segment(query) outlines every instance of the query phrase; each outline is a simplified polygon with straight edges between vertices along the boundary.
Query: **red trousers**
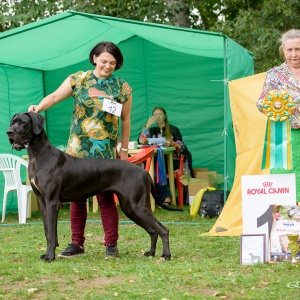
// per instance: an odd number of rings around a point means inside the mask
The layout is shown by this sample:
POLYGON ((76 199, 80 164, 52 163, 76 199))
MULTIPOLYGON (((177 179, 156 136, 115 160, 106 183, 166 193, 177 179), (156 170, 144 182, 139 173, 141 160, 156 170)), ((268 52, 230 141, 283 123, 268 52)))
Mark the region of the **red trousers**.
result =
MULTIPOLYGON (((106 247, 111 244, 117 247, 118 233, 118 224, 119 220, 118 211, 116 204, 114 200, 114 194, 111 192, 104 192, 96 195, 98 203, 100 207, 101 218, 105 236, 104 237, 106 247)), ((85 241, 84 232, 86 224, 87 215, 87 211, 86 202, 70 202, 70 216, 72 236, 72 242, 80 246, 83 246, 85 241)))

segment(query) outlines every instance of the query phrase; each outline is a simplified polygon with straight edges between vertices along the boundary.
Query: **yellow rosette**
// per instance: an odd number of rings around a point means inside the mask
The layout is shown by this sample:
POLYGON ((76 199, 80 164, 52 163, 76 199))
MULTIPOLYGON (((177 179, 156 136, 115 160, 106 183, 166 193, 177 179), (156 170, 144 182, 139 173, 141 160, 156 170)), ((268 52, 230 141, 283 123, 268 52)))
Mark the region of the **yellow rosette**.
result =
POLYGON ((269 169, 278 168, 290 170, 293 170, 292 155, 292 150, 291 131, 289 118, 294 110, 294 102, 291 96, 285 91, 273 90, 265 96, 262 105, 264 114, 268 117, 267 120, 263 154, 262 163, 262 169, 269 169))

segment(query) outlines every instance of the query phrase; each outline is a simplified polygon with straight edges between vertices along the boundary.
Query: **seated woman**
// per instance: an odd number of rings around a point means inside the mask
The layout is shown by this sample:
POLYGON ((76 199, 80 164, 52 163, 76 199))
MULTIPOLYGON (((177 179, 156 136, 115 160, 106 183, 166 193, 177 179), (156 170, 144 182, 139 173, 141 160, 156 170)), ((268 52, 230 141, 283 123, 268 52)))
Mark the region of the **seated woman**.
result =
MULTIPOLYGON (((169 124, 167 115, 166 110, 162 107, 155 107, 152 112, 152 116, 150 116, 147 122, 143 127, 143 128, 138 139, 139 144, 147 145, 148 143, 147 138, 155 138, 166 137, 166 147, 175 147, 176 149, 174 152, 173 158, 174 170, 179 169, 179 159, 181 154, 185 154, 189 161, 189 169, 192 170, 191 163, 191 154, 187 149, 182 138, 180 130, 175 126, 169 124)), ((168 187, 164 185, 162 186, 157 184, 158 195, 162 201, 166 204, 171 204, 171 195, 168 187)))

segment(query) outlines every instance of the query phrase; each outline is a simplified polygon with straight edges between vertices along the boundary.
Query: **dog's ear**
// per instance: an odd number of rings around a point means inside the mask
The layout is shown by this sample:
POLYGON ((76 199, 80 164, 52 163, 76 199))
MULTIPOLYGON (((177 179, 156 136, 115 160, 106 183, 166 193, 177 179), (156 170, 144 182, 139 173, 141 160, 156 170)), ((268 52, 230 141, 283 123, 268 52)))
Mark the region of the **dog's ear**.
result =
POLYGON ((44 124, 44 116, 38 113, 28 112, 30 113, 28 113, 31 118, 33 127, 33 131, 36 135, 40 134, 43 128, 44 124))

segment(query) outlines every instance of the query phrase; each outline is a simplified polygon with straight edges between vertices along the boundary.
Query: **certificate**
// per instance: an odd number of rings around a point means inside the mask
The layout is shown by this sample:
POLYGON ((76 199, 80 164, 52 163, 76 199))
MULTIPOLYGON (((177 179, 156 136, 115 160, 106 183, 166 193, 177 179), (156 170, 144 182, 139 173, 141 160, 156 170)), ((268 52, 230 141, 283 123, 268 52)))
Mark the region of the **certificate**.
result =
POLYGON ((266 250, 265 252, 266 242, 266 235, 264 234, 244 234, 240 236, 240 264, 245 265, 253 265, 257 263, 265 263, 265 256, 266 250))

